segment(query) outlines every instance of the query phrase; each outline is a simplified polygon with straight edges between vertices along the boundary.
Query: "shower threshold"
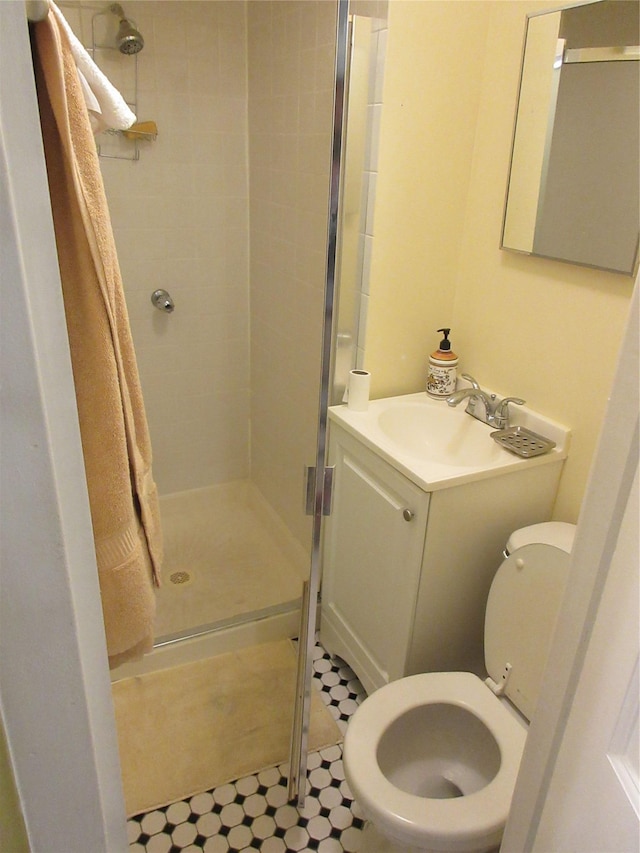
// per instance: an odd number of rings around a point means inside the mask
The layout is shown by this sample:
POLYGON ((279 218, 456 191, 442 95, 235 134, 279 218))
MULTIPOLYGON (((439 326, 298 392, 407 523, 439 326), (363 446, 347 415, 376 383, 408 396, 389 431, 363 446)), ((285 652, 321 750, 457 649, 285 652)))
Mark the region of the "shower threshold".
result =
POLYGON ((215 622, 199 626, 194 628, 157 638, 153 646, 154 650, 164 648, 184 641, 203 637, 216 632, 242 626, 281 614, 286 614, 293 611, 300 612, 301 598, 273 606, 215 622))
POLYGON ((301 598, 218 622, 199 626, 190 630, 160 637, 154 643, 153 650, 139 661, 124 664, 111 671, 111 682, 134 677, 238 650, 250 646, 295 637, 299 632, 301 598))

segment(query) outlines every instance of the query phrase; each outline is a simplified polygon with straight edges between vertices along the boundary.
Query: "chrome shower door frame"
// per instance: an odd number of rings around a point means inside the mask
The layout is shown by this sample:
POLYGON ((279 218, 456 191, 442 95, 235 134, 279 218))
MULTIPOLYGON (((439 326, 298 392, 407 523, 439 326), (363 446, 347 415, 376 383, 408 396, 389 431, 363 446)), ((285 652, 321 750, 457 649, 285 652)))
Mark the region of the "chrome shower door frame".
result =
POLYGON ((298 643, 298 668, 289 765, 289 800, 296 800, 300 806, 304 803, 305 791, 312 682, 312 665, 321 570, 320 551, 323 514, 327 514, 326 459, 329 401, 331 382, 331 366, 334 330, 334 311, 336 304, 336 281, 337 235, 342 157, 349 14, 349 0, 337 0, 334 106, 329 201, 322 352, 315 465, 308 482, 308 500, 313 518, 309 581, 305 581, 301 609, 301 619, 298 643))

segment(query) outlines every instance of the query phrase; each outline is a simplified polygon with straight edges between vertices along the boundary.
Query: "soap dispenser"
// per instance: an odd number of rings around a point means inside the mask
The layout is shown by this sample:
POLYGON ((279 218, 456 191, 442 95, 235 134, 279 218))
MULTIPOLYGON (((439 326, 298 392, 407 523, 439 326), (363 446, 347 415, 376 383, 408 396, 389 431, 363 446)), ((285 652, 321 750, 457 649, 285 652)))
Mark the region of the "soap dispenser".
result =
POLYGON ((436 331, 443 333, 444 337, 440 342, 438 350, 432 353, 429 359, 429 364, 426 391, 429 396, 439 399, 443 399, 455 392, 458 360, 457 356, 451 349, 451 344, 448 338, 451 328, 443 328, 436 331))

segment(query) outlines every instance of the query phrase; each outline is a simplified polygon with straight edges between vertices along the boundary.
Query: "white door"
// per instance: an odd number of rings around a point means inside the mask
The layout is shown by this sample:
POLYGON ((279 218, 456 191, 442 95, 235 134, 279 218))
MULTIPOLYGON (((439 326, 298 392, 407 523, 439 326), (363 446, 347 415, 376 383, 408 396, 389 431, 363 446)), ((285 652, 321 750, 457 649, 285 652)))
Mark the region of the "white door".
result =
POLYGON ((128 849, 124 803, 94 547, 53 228, 24 2, 0 2, 0 649, 0 708, 31 851, 114 853, 128 849))
POLYGON ((639 774, 638 659, 639 593, 638 469, 624 516, 579 680, 534 845, 534 851, 579 851, 585 853, 629 853, 639 850, 638 787, 639 774))
POLYGON ((640 384, 638 374, 640 362, 639 289, 637 280, 627 326, 603 427, 577 529, 567 590, 560 613, 538 704, 531 725, 501 849, 503 853, 635 853, 640 849, 638 677, 639 641, 639 518, 638 495, 640 384))

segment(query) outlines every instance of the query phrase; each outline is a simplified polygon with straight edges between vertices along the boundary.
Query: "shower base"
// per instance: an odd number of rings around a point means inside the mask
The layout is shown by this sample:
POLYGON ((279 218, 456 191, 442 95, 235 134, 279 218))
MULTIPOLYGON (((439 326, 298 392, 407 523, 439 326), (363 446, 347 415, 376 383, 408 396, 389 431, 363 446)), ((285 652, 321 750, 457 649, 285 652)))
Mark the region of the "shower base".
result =
POLYGON ((165 544, 162 585, 158 591, 154 650, 141 661, 123 665, 112 672, 112 680, 133 676, 264 642, 295 636, 298 631, 302 582, 308 571, 308 557, 255 487, 249 481, 238 481, 161 497, 160 502, 165 544))

